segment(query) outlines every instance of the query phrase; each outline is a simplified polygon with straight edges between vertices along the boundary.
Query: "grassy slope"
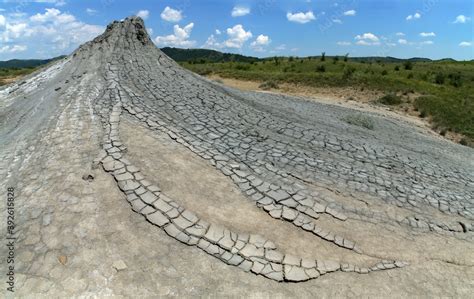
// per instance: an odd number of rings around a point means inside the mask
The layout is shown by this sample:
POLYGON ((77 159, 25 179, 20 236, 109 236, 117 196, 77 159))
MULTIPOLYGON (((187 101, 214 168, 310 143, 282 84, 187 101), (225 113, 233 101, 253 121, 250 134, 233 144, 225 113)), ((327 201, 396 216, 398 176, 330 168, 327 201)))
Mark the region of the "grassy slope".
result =
POLYGON ((422 94, 413 104, 421 113, 431 116, 435 127, 456 132, 467 136, 470 141, 474 140, 474 62, 439 61, 419 62, 412 62, 412 69, 406 69, 403 62, 376 61, 372 62, 354 61, 350 60, 346 62, 341 58, 335 62, 333 57, 326 57, 325 62, 318 58, 281 58, 249 63, 235 62, 213 63, 200 63, 181 62, 184 67, 201 74, 208 74, 213 73, 224 77, 260 81, 270 81, 295 83, 318 87, 323 86, 350 86, 358 88, 366 88, 379 90, 388 93, 405 93, 416 92, 422 94))

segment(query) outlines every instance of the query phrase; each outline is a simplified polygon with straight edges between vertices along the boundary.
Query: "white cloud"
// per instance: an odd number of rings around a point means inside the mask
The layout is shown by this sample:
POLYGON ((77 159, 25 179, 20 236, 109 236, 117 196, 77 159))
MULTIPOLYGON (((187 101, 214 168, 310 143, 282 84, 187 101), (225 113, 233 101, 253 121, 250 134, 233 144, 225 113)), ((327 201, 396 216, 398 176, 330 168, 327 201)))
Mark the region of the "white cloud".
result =
POLYGON ((250 13, 250 8, 241 6, 235 6, 232 11, 231 13, 232 17, 237 17, 244 16, 250 13))
POLYGON ((335 23, 342 24, 342 21, 341 20, 336 18, 336 19, 331 20, 335 23))
POLYGON ((139 10, 136 15, 137 16, 143 19, 144 20, 146 20, 149 16, 149 11, 147 10, 139 10))
POLYGON ((307 13, 299 12, 294 14, 289 12, 287 14, 287 19, 292 22, 296 22, 302 24, 304 24, 316 19, 312 11, 305 12, 307 13))
POLYGON ((179 22, 182 18, 182 12, 178 10, 173 9, 167 6, 160 15, 163 20, 170 22, 175 22, 173 23, 179 22))
POLYGON ((226 32, 227 32, 228 38, 224 43, 225 46, 229 48, 241 48, 245 42, 253 36, 251 32, 249 31, 245 31, 245 30, 241 24, 238 24, 231 28, 228 28, 226 32))
POLYGON ((0 28, 0 43, 7 43, 15 45, 8 48, 3 47, 3 54, 22 52, 28 51, 28 55, 33 56, 50 57, 68 53, 79 45, 103 32, 104 28, 101 26, 91 25, 78 21, 75 16, 67 13, 63 13, 59 10, 55 8, 47 8, 43 13, 39 13, 29 16, 23 13, 7 17, 2 30, 0 28))
POLYGON ((350 46, 351 44, 351 42, 344 41, 341 41, 337 42, 337 45, 342 46, 350 46))
POLYGON ((459 43, 459 46, 462 47, 468 47, 472 46, 472 42, 462 41, 464 42, 459 43))
POLYGON ((98 11, 94 9, 88 8, 87 7, 86 12, 88 15, 95 15, 98 11))
POLYGON ((268 45, 271 41, 268 36, 260 34, 256 39, 251 45, 256 46, 261 46, 268 45))
POLYGON ((399 39, 398 42, 399 44, 403 44, 404 45, 408 43, 406 39, 399 39))
POLYGON ((374 42, 379 41, 379 38, 375 35, 371 33, 365 33, 361 35, 358 35, 354 38, 357 40, 369 40, 374 42))
POLYGON ((420 35, 422 37, 434 37, 437 35, 433 32, 421 32, 420 35))
POLYGON ((467 17, 463 15, 459 15, 459 17, 458 15, 453 23, 461 23, 463 24, 469 21, 470 21, 471 18, 469 17, 467 17))
POLYGON ((397 36, 405 36, 405 34, 401 32, 397 32, 396 35, 397 36))
POLYGON ((202 46, 201 48, 205 48, 216 49, 222 48, 222 44, 218 42, 213 34, 211 34, 206 41, 202 46))
POLYGON ((47 8, 45 13, 44 14, 38 13, 30 17, 30 21, 38 23, 55 22, 53 23, 57 25, 74 22, 76 20, 74 16, 70 14, 66 13, 61 13, 61 11, 55 8, 47 8))
POLYGON ((359 45, 369 46, 373 46, 380 45, 380 42, 378 37, 372 33, 363 33, 365 34, 355 36, 355 40, 357 40, 356 44, 359 45))
POLYGON ((222 32, 218 29, 216 29, 215 32, 215 34, 220 35, 221 33, 222 32))
POLYGON ((256 51, 262 52, 264 51, 264 47, 270 44, 271 42, 270 37, 262 34, 261 34, 251 43, 251 47, 256 51))
POLYGON ((411 20, 419 19, 421 18, 421 14, 417 12, 418 13, 416 13, 412 15, 408 15, 406 18, 406 20, 410 21, 411 20))
POLYGON ((0 15, 0 27, 4 27, 6 24, 6 18, 2 15, 0 15))
POLYGON ((155 39, 156 44, 160 46, 166 46, 187 47, 191 47, 195 45, 195 41, 188 40, 191 34, 192 30, 194 26, 194 23, 190 23, 182 28, 178 25, 174 25, 173 29, 175 34, 164 36, 157 36, 155 39))
POLYGON ((7 45, 0 48, 0 52, 1 54, 6 53, 10 53, 23 52, 27 50, 27 46, 21 45, 15 45, 11 46, 7 45))
POLYGON ((356 15, 356 11, 354 10, 347 10, 349 11, 345 11, 343 14, 346 16, 354 16, 356 15))
POLYGON ((424 41, 419 44, 421 45, 430 45, 434 44, 434 42, 430 40, 426 41, 424 41))

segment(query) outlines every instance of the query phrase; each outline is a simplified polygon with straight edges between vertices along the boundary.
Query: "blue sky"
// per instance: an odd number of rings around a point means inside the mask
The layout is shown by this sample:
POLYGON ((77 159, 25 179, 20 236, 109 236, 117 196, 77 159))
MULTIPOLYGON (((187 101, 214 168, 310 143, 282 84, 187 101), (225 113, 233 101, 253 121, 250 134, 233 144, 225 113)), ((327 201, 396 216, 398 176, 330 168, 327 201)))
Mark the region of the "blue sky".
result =
POLYGON ((474 58, 474 2, 470 0, 278 0, 136 0, 132 1, 118 0, 83 1, 75 0, 0 0, 0 60, 16 58, 46 58, 69 53, 79 45, 101 33, 109 22, 133 15, 142 16, 153 40, 159 47, 172 46, 187 48, 211 48, 226 52, 231 52, 262 57, 280 55, 306 56, 319 54, 324 51, 329 55, 348 53, 352 56, 367 56, 426 57, 436 59, 449 57, 461 60, 474 58))

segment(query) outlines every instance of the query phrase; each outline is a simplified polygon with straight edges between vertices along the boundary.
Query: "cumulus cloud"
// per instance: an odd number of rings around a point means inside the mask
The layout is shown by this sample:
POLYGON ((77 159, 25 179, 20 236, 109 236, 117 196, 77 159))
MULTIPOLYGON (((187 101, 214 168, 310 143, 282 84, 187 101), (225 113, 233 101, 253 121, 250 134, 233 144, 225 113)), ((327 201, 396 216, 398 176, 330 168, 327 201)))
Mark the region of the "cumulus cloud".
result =
POLYGON ((21 45, 15 45, 11 46, 7 45, 0 48, 0 52, 1 54, 6 53, 11 53, 22 52, 27 50, 27 46, 21 45))
POLYGON ((175 33, 170 35, 164 36, 157 36, 155 39, 155 43, 160 46, 165 46, 186 47, 190 47, 194 46, 196 42, 189 40, 192 30, 194 26, 194 23, 190 23, 182 28, 178 25, 174 25, 173 29, 175 33))
POLYGON ((356 11, 354 10, 347 10, 349 11, 345 11, 343 14, 346 16, 354 16, 356 15, 356 11))
POLYGON ((61 13, 61 11, 55 8, 47 8, 45 13, 41 14, 42 13, 38 13, 30 17, 30 21, 38 23, 41 23, 52 22, 58 25, 66 23, 70 23, 75 21, 76 20, 74 16, 70 14, 66 13, 61 13))
POLYGON ((295 13, 294 14, 290 12, 287 13, 287 18, 289 21, 298 23, 303 24, 307 23, 316 19, 312 11, 309 11, 305 13, 301 12, 295 13))
POLYGON ((458 15, 453 23, 461 23, 463 24, 468 22, 469 20, 470 22, 470 17, 467 17, 463 15, 458 15))
POLYGON ((270 40, 269 36, 268 36, 261 34, 251 43, 251 47, 256 51, 260 51, 260 52, 264 51, 264 47, 270 44, 271 40, 270 40))
POLYGON ((434 37, 437 35, 433 32, 421 32, 420 35, 422 37, 434 37))
POLYGON ((398 42, 399 44, 403 44, 404 45, 408 43, 406 39, 399 39, 398 42))
MULTIPOLYGON (((239 24, 226 29, 227 39, 221 42, 219 42, 214 34, 211 34, 203 45, 202 47, 207 48, 215 49, 230 48, 234 48, 238 49, 242 48, 246 41, 247 41, 253 37, 252 33, 250 31, 246 31, 242 25, 239 24)), ((266 44, 270 42, 269 37, 264 35, 259 35, 256 40, 252 42, 251 47, 255 50, 258 46, 259 50, 266 44)), ((218 34, 221 34, 220 30, 218 34)))
POLYGON ((472 42, 462 41, 464 42, 459 43, 459 46, 462 47, 468 47, 472 46, 472 42))
POLYGON ((215 34, 220 35, 221 33, 222 32, 218 29, 216 29, 215 32, 215 34))
POLYGON ((244 27, 240 24, 238 24, 231 28, 228 28, 226 32, 227 32, 228 38, 224 43, 225 46, 229 48, 241 48, 246 41, 253 37, 251 31, 245 31, 244 27))
POLYGON ((417 12, 418 13, 416 13, 412 15, 408 15, 406 18, 407 21, 416 20, 414 19, 419 19, 421 18, 421 14, 417 12))
POLYGON ((355 36, 355 40, 357 40, 356 44, 359 45, 369 46, 380 45, 380 43, 379 39, 375 34, 371 33, 363 33, 365 34, 355 36))
POLYGON ((179 22, 182 18, 182 12, 178 10, 173 9, 167 6, 160 15, 163 20, 170 22, 175 22, 173 23, 179 22))
POLYGON ((62 54, 66 54, 71 51, 79 45, 103 32, 104 27, 84 23, 78 20, 75 16, 68 13, 64 13, 56 8, 46 8, 43 13, 39 13, 29 16, 24 13, 12 15, 9 13, 8 18, 3 16, 0 19, 0 44, 4 44, 2 53, 6 55, 10 53, 28 52, 31 56, 43 57, 46 55, 50 57, 62 54))
POLYGON ((136 15, 137 16, 143 19, 144 20, 146 20, 149 16, 149 11, 147 10, 139 10, 136 15))
POLYGON ((244 16, 250 13, 250 8, 242 6, 235 6, 232 11, 231 13, 232 17, 237 17, 244 16))
POLYGON ((398 32, 397 31, 396 36, 404 36, 406 35, 402 32, 398 32))

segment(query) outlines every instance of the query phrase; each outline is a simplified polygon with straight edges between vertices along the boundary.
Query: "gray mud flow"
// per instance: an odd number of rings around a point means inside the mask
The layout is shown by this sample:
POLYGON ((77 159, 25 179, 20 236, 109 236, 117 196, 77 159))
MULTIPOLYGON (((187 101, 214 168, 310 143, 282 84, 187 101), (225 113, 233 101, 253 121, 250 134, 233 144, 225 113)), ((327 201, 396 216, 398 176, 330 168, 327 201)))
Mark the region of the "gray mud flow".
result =
MULTIPOLYGON (((84 44, 69 56, 21 80, 0 89, 0 173, 2 190, 14 188, 15 242, 15 297, 119 297, 194 296, 299 297, 370 296, 374 297, 429 296, 469 297, 474 291, 474 153, 472 149, 427 135, 411 124, 367 112, 374 124, 373 130, 348 123, 344 120, 360 111, 279 95, 239 91, 205 79, 182 68, 158 49, 150 39, 140 18, 132 17, 109 25, 103 34, 84 44)), ((3 245, 0 254, 7 257, 9 251, 3 245)), ((2 220, 1 229, 7 232, 7 222, 2 220)), ((2 216, 12 210, 3 205, 2 216)))

